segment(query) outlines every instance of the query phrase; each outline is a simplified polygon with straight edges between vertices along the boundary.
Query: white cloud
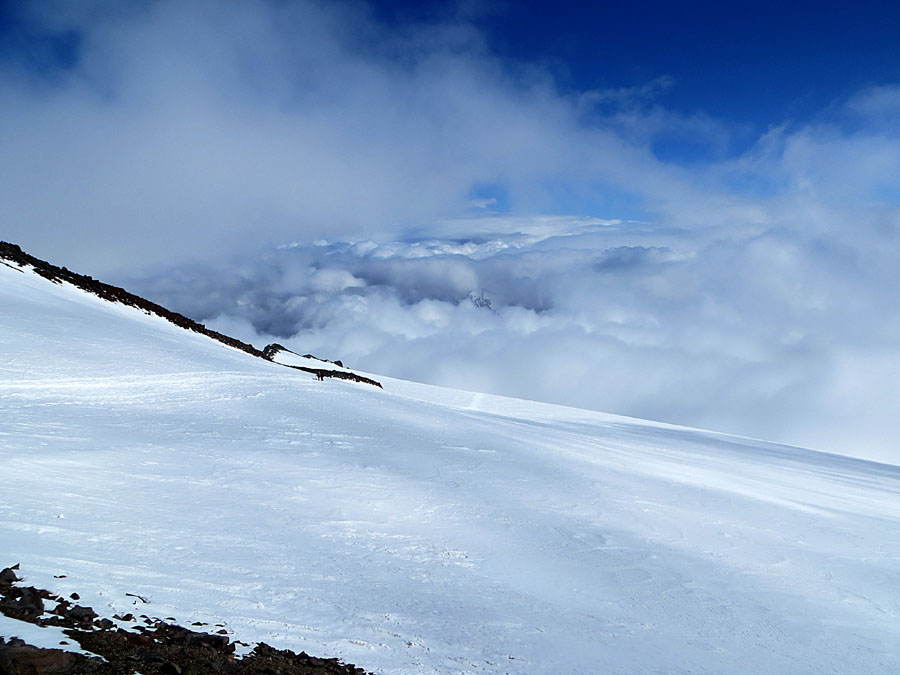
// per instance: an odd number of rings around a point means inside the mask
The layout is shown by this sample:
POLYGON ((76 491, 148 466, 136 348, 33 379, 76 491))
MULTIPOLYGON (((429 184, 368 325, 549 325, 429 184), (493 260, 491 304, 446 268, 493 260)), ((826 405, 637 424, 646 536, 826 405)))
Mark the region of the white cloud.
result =
MULTIPOLYGON (((559 208, 559 185, 588 204, 606 190, 639 195, 688 194, 693 190, 679 171, 656 161, 639 127, 676 126, 675 118, 659 111, 643 116, 628 102, 628 110, 586 120, 581 102, 557 92, 548 76, 536 68, 513 68, 490 55, 479 32, 464 18, 393 28, 375 22, 361 3, 161 1, 149 3, 27 3, 21 11, 36 32, 68 31, 80 37, 75 64, 46 82, 20 62, 3 64, 0 80, 2 98, 0 212, 6 236, 46 256, 101 272, 116 265, 247 250, 248 240, 264 244, 402 230, 464 213, 472 206, 472 188, 483 183, 502 184, 515 211, 540 212, 559 208)), ((638 98, 645 101, 659 87, 652 82, 638 98)))
POLYGON ((892 412, 900 401, 889 383, 900 362, 900 309, 892 298, 900 276, 894 263, 900 251, 896 236, 873 237, 885 223, 874 213, 857 215, 853 237, 826 234, 844 221, 820 222, 814 209, 812 220, 782 218, 763 227, 702 227, 675 233, 637 223, 585 223, 561 218, 553 229, 545 218, 517 223, 510 218, 455 222, 472 228, 441 239, 289 247, 269 254, 239 280, 226 269, 197 269, 189 283, 162 275, 134 282, 147 292, 199 316, 232 315, 250 321, 260 333, 255 341, 275 340, 376 372, 445 385, 538 399, 734 432, 898 462, 894 441, 900 428, 892 412), (314 288, 308 272, 289 280, 289 270, 340 269, 360 284, 324 294, 314 288), (204 280, 216 289, 209 310, 190 303, 202 296, 204 280))
POLYGON ((74 68, 49 80, 26 64, 6 62, 0 75, 0 218, 4 237, 59 263, 121 282, 241 337, 259 334, 376 372, 738 432, 898 461, 895 376, 900 360, 900 266, 900 126, 898 85, 865 89, 807 121, 778 120, 754 142, 749 130, 698 112, 691 116, 665 109, 659 96, 678 82, 663 78, 626 90, 563 95, 541 69, 498 61, 465 15, 425 25, 381 26, 360 3, 161 1, 153 3, 35 3, 21 6, 36 30, 74 30, 82 39, 74 68), (467 219, 473 207, 498 205, 472 188, 499 185, 512 214, 467 219), (666 143, 689 143, 702 151, 690 162, 665 154, 666 143), (174 262, 165 272, 134 272, 135 265, 174 262), (189 257, 220 262, 191 266, 189 257), (736 140, 750 149, 735 155, 736 140))

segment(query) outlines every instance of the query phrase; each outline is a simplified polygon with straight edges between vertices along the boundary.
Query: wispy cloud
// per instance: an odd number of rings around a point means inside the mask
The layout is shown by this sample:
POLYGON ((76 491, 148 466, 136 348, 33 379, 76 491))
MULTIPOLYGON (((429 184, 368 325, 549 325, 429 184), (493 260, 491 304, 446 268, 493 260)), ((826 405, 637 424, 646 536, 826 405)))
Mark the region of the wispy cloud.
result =
POLYGON ((25 3, 19 19, 51 45, 65 39, 71 58, 52 69, 44 60, 4 59, 0 87, 4 102, 0 144, 4 158, 0 188, 0 215, 10 237, 77 265, 123 263, 246 249, 248 239, 273 244, 287 239, 368 234, 374 229, 389 232, 467 212, 474 187, 485 183, 502 186, 506 208, 521 213, 572 211, 587 215, 622 202, 641 212, 666 195, 687 195, 694 189, 687 176, 653 156, 651 141, 665 132, 701 136, 713 123, 667 116, 658 109, 641 110, 666 83, 665 77, 632 92, 593 93, 594 100, 606 100, 602 111, 586 116, 583 97, 563 94, 540 68, 503 63, 488 52, 481 35, 463 16, 425 24, 393 26, 380 25, 360 3, 254 3, 162 0, 151 3, 25 3))

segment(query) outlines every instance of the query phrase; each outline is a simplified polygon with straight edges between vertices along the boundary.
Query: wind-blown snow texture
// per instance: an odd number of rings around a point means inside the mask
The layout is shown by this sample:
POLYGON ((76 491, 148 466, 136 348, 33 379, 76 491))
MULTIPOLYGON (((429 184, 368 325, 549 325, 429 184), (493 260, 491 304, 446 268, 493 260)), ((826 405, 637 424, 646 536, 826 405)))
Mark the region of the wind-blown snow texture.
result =
POLYGON ((382 379, 386 390, 343 381, 322 381, 253 357, 131 308, 111 304, 78 290, 0 264, 0 548, 5 564, 21 561, 31 583, 63 592, 78 589, 84 603, 103 610, 134 611, 132 592, 149 598, 142 611, 183 621, 225 622, 237 637, 344 659, 383 673, 900 672, 900 468, 799 449, 585 411, 382 379))

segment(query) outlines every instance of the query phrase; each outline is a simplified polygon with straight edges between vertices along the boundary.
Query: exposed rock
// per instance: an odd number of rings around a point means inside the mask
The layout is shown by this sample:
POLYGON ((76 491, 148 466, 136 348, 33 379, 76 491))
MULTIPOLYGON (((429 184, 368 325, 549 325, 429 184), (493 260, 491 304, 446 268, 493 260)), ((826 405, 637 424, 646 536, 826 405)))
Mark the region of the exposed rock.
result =
MULTIPOLYGON (((159 316, 182 328, 196 332, 257 357, 272 361, 274 355, 281 351, 291 351, 279 344, 270 344, 262 352, 251 345, 208 328, 202 324, 129 292, 122 288, 106 284, 90 276, 74 273, 63 267, 59 267, 25 253, 18 245, 0 241, 0 260, 9 260, 19 265, 31 267, 37 274, 55 283, 64 281, 109 301, 139 308, 147 313, 159 316)), ((321 380, 326 377, 349 380, 364 383, 383 388, 377 381, 352 373, 324 368, 314 369, 297 366, 287 366, 314 374, 321 380)), ((309 355, 305 356, 309 358, 343 367, 341 361, 330 361, 309 355)))
POLYGON ((0 673, 7 675, 68 675, 74 673, 78 662, 85 657, 61 650, 51 649, 40 649, 29 645, 14 637, 7 642, 0 636, 0 673))
POLYGON ((74 621, 82 625, 91 623, 94 619, 98 618, 98 614, 90 607, 76 605, 69 609, 64 614, 74 621))
POLYGON ((273 360, 274 356, 281 351, 289 351, 283 346, 277 343, 272 343, 263 348, 263 357, 270 361, 273 360))
POLYGON ((54 282, 65 281, 109 301, 139 308, 145 311, 162 317, 182 328, 203 334, 225 344, 258 357, 262 357, 262 353, 251 345, 212 330, 202 324, 129 292, 122 288, 106 284, 89 276, 75 273, 64 267, 59 267, 25 253, 18 245, 0 241, 0 258, 12 261, 20 265, 32 267, 36 273, 54 282))
POLYGON ((12 568, 7 567, 0 571, 0 585, 8 585, 16 582, 20 580, 15 573, 12 568))
POLYGON ((365 671, 334 659, 323 659, 274 648, 262 643, 241 660, 234 657, 235 645, 226 635, 199 632, 157 619, 147 618, 148 625, 129 630, 118 628, 110 619, 98 618, 93 609, 60 600, 55 616, 46 618, 34 613, 34 607, 53 596, 49 592, 31 587, 23 588, 8 584, 0 588, 0 612, 42 626, 55 625, 64 627, 64 633, 86 651, 103 657, 97 658, 55 649, 38 649, 14 638, 6 642, 0 637, 0 675, 131 675, 137 671, 145 675, 335 675, 365 675, 365 671), (27 612, 21 611, 27 604, 32 608, 27 612))
POLYGON ((326 377, 353 381, 368 384, 379 388, 383 388, 380 383, 372 379, 351 372, 330 370, 326 369, 316 369, 299 366, 288 365, 289 367, 314 374, 321 381, 326 377))
POLYGON ((44 608, 42 595, 47 592, 30 587, 21 588, 9 585, 0 589, 0 612, 14 618, 26 621, 31 621, 44 613, 44 608))
MULTIPOLYGON (((326 368, 316 368, 280 363, 282 365, 316 375, 318 381, 323 381, 325 377, 346 380, 368 384, 384 389, 380 383, 372 379, 351 372, 326 368)), ((286 352, 300 356, 296 353, 277 343, 273 343, 266 346, 263 351, 263 357, 273 362, 276 355, 281 352, 286 352)), ((310 354, 306 354, 301 357, 325 363, 329 363, 342 368, 344 367, 342 361, 331 361, 314 356, 310 354)))

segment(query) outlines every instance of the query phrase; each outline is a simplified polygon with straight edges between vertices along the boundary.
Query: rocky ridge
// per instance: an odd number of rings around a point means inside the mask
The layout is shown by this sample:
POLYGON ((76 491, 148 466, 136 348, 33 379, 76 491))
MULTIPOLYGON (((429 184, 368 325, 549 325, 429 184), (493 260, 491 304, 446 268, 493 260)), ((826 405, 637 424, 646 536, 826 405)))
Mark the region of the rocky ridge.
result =
POLYGON ((16 566, 0 570, 0 612, 10 618, 43 627, 56 626, 83 649, 96 655, 91 656, 71 651, 35 647, 15 637, 0 636, 0 673, 6 675, 188 675, 367 675, 363 669, 332 659, 316 658, 308 654, 276 649, 264 643, 258 643, 250 653, 240 658, 234 656, 237 643, 230 640, 224 629, 211 633, 185 628, 158 618, 128 614, 102 619, 92 608, 77 604, 78 594, 72 594, 69 600, 43 589, 21 585, 16 566), (121 623, 134 626, 127 630, 120 627, 121 623))
MULTIPOLYGON (((66 282, 108 301, 138 308, 147 313, 159 316, 184 329, 199 333, 231 347, 245 352, 255 357, 274 362, 271 356, 281 350, 290 351, 278 344, 269 345, 262 351, 252 345, 213 330, 198 322, 127 291, 123 288, 107 284, 87 275, 79 274, 37 258, 25 252, 16 244, 0 241, 0 262, 7 260, 21 267, 30 267, 37 274, 55 283, 66 282)), ((313 368, 298 366, 286 366, 313 374, 320 380, 327 378, 343 379, 367 384, 383 388, 379 382, 347 370, 337 370, 329 367, 313 368)), ((343 367, 340 361, 331 361, 308 355, 309 358, 343 367)))
POLYGON ((285 352, 299 356, 303 358, 334 365, 343 370, 337 370, 326 368, 315 368, 278 362, 281 365, 313 374, 321 381, 325 376, 365 383, 379 388, 383 388, 379 382, 345 369, 341 361, 331 361, 314 356, 310 354, 300 355, 277 343, 272 343, 263 350, 263 357, 277 363, 276 357, 280 352, 285 352))

